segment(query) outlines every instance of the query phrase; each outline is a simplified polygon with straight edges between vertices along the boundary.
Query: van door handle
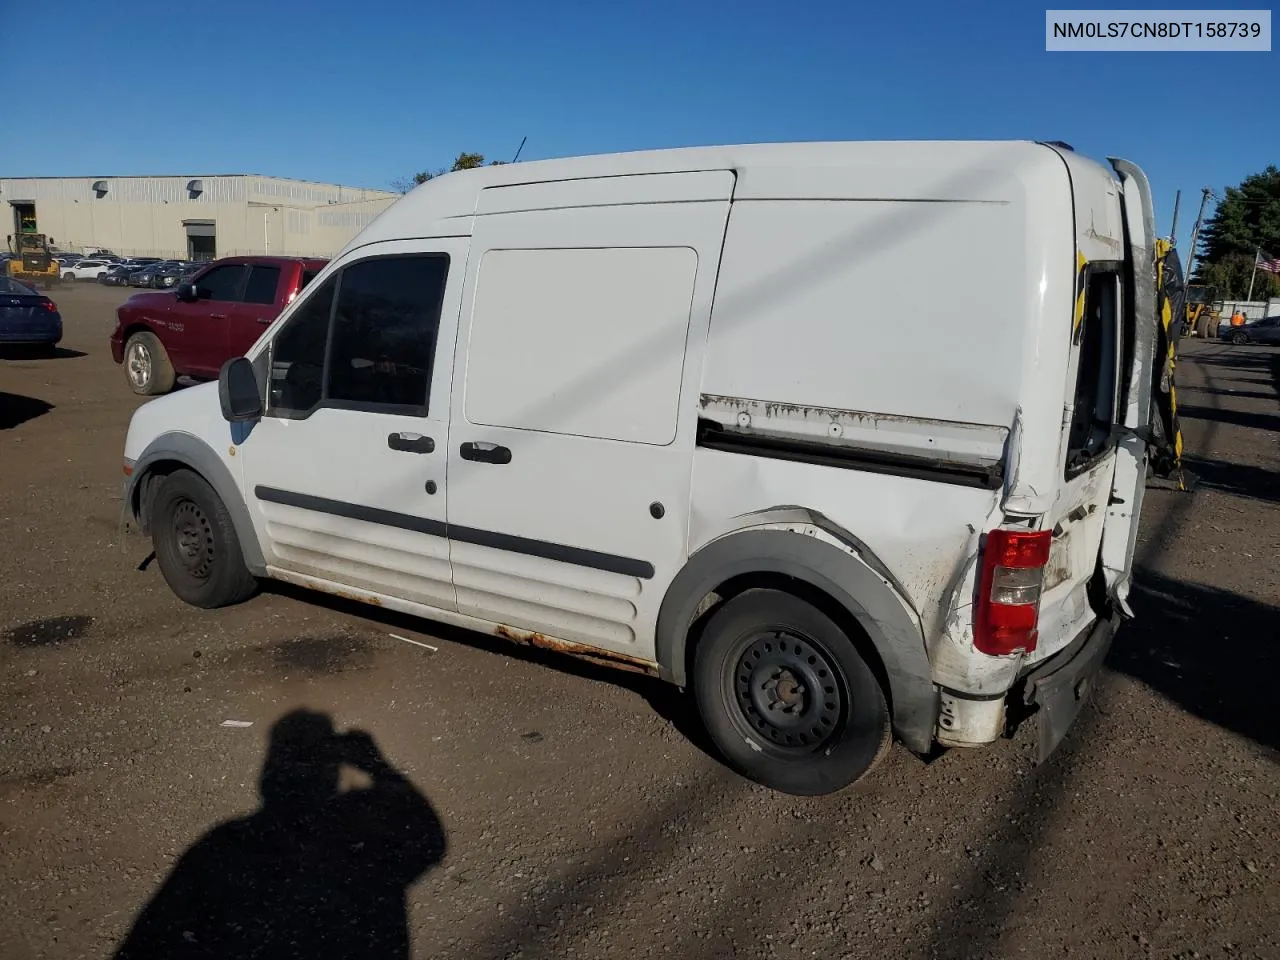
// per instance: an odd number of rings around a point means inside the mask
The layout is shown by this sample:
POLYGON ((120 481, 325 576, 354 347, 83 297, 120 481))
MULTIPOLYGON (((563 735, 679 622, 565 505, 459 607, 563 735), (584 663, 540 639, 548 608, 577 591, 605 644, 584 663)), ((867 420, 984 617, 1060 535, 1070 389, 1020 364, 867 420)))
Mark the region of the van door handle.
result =
POLYGON ((262 325, 268 325, 272 322, 270 318, 259 317, 255 318, 256 322, 262 325))
POLYGON ((466 460, 498 464, 506 464, 511 462, 512 456, 508 447, 485 442, 463 442, 460 447, 460 456, 466 460))
POLYGON ((228 315, 217 313, 211 313, 209 315, 211 319, 226 319, 228 315))
POLYGON ((400 432, 388 435, 388 445, 390 449, 405 452, 421 453, 425 454, 434 452, 435 446, 433 438, 417 434, 400 432))

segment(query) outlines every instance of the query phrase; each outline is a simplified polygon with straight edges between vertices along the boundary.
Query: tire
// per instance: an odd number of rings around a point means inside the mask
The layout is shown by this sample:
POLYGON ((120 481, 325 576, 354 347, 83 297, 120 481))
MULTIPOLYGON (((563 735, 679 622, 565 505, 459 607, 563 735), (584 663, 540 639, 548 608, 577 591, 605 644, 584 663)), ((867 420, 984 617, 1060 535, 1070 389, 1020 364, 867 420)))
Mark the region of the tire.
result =
POLYGON ((150 515, 153 544, 158 564, 165 581, 176 596, 192 606, 209 609, 231 605, 245 600, 255 592, 258 583, 246 566, 234 527, 225 505, 206 481, 196 473, 184 469, 173 472, 161 481, 151 500, 150 515))
POLYGON ((105 271, 103 272, 99 272, 96 277, 97 280, 101 281, 105 276, 105 271))
POLYGON ((883 759, 891 743, 891 722, 886 699, 876 675, 840 626, 817 607, 791 594, 771 589, 752 589, 727 600, 709 619, 694 654, 694 693, 704 726, 730 766, 749 779, 784 793, 810 796, 835 792, 866 776, 883 759), (823 700, 812 700, 809 693, 821 686, 823 700))
POLYGON ((69 271, 64 273, 63 272, 61 279, 64 281, 75 281, 75 274, 69 271))
POLYGON ((1249 339, 1247 335, 1241 332, 1235 332, 1231 338, 1231 342, 1237 344, 1245 344, 1249 342, 1249 339))
POLYGON ((157 337, 149 331, 141 331, 132 335, 125 344, 123 355, 123 364, 127 380, 133 392, 140 395, 151 396, 167 393, 172 389, 176 380, 175 372, 165 349, 157 337))

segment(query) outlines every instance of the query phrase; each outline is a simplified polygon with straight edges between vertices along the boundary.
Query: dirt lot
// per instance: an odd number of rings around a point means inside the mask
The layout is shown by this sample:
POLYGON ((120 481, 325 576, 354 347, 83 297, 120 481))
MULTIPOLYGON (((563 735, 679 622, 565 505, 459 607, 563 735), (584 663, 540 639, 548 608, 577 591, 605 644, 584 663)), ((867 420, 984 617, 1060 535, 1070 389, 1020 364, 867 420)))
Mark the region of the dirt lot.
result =
MULTIPOLYGON (((141 539, 119 537, 119 457, 133 398, 105 341, 125 292, 87 285, 56 294, 67 324, 62 357, 0 360, 0 958, 109 957, 186 852, 179 877, 148 915, 198 956, 207 956, 196 915, 241 917, 250 943, 259 922, 292 931, 306 957, 355 955, 338 947, 353 929, 374 957, 466 957, 1159 957, 1280 957, 1280 772, 1276 720, 1268 719, 1280 639, 1280 397, 1280 351, 1189 343, 1181 371, 1187 447, 1201 484, 1192 495, 1150 490, 1140 553, 1139 619, 1123 629, 1095 698, 1048 766, 1032 768, 1033 728, 982 753, 953 752, 927 766, 898 747, 871 780, 837 796, 806 801, 769 793, 728 774, 707 752, 685 701, 661 685, 295 591, 272 590, 235 609, 201 613, 171 596, 141 539), (383 808, 320 815, 301 789, 288 789, 289 763, 270 764, 263 789, 278 799, 260 813, 259 777, 273 723, 301 705, 330 716, 339 729, 363 729, 418 791, 390 782, 383 808), (214 825, 254 814, 207 838, 214 825)), ((289 722, 283 744, 305 742, 306 722, 289 722)))

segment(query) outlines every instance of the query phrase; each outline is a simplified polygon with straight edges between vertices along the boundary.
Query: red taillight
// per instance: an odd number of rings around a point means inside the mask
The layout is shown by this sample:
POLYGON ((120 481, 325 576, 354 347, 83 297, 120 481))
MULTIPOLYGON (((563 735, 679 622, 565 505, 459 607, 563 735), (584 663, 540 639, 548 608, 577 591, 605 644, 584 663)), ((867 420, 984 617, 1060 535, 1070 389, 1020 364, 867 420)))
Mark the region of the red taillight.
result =
POLYGON ((57 308, 55 303, 45 297, 41 304, 48 312, 56 312, 57 308))
POLYGON ((1036 646, 1039 605, 1044 569, 1049 560, 1052 531, 1015 531, 998 529, 988 533, 983 555, 975 620, 974 644, 982 652, 994 656, 1034 650, 1036 646))

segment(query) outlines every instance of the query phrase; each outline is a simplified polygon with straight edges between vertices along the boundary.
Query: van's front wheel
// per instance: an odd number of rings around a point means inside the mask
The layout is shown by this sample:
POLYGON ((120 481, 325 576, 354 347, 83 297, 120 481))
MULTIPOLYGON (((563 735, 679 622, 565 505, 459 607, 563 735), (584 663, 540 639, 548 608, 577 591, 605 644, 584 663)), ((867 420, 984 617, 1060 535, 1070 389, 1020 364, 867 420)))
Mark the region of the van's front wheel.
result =
POLYGON ((178 470, 160 481, 151 506, 151 524, 154 549, 162 575, 173 592, 182 600, 195 606, 210 609, 230 605, 248 598, 256 590, 256 580, 246 566, 231 517, 221 499, 203 478, 188 470, 178 470))
POLYGON ((891 737, 889 712, 878 679, 843 630, 820 609, 786 592, 755 588, 728 600, 709 620, 695 652, 694 687, 700 714, 709 734, 732 767, 754 781, 788 794, 817 795, 837 791, 866 775, 887 752, 891 737))

